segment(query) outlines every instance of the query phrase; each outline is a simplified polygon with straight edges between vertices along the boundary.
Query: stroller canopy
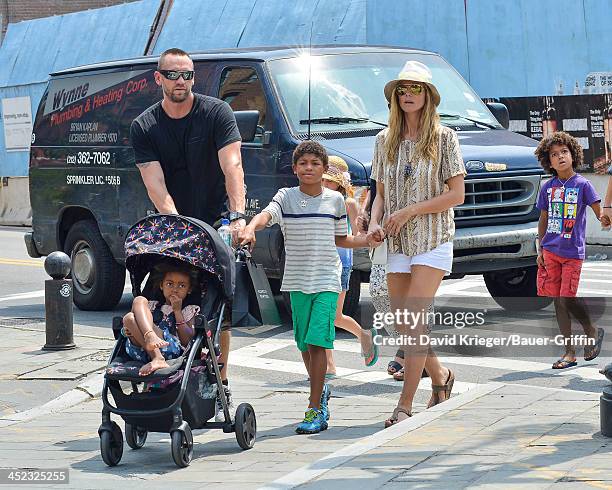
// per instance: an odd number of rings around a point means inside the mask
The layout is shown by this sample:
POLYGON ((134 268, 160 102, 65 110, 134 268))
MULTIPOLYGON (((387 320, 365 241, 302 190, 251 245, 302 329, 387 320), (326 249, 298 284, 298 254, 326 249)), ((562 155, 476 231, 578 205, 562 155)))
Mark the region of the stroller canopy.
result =
POLYGON ((213 276, 220 284, 220 290, 227 299, 231 299, 234 293, 235 259, 230 249, 211 226, 199 220, 179 215, 167 215, 158 214, 148 216, 135 223, 128 231, 125 242, 126 267, 130 273, 134 284, 139 285, 160 261, 160 257, 175 259, 188 264, 213 276))

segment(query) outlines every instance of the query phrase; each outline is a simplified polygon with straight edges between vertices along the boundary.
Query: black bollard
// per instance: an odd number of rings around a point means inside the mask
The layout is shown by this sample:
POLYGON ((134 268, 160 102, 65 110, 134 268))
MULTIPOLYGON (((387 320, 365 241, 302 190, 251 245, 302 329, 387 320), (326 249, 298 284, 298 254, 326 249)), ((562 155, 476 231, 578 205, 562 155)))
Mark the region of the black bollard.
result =
MULTIPOLYGON (((603 390, 603 392, 600 398, 600 426, 602 435, 612 438, 612 385, 607 385, 603 390)), ((612 382, 612 363, 610 363, 599 372, 605 375, 612 382)))
POLYGON ((600 423, 601 431, 602 435, 612 438, 612 385, 607 385, 604 389, 602 394, 600 398, 600 423))
POLYGON ((66 279, 70 272, 71 266, 71 260, 66 254, 60 251, 52 252, 45 260, 44 265, 46 272, 53 278, 45 281, 46 340, 43 350, 67 350, 76 348, 73 338, 73 284, 71 279, 66 279))

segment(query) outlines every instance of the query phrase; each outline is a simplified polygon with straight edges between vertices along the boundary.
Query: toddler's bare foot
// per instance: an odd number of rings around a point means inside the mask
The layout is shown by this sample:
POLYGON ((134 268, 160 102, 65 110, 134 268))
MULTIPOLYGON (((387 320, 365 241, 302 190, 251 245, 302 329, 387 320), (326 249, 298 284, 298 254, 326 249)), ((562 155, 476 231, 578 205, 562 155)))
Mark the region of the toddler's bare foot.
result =
POLYGON ((150 362, 145 365, 138 371, 141 376, 146 376, 152 373, 157 370, 169 367, 166 361, 162 358, 163 359, 154 359, 150 362))
POLYGON ((152 329, 144 334, 144 339, 145 343, 144 348, 145 351, 151 351, 156 349, 160 349, 168 345, 168 342, 160 338, 152 329))

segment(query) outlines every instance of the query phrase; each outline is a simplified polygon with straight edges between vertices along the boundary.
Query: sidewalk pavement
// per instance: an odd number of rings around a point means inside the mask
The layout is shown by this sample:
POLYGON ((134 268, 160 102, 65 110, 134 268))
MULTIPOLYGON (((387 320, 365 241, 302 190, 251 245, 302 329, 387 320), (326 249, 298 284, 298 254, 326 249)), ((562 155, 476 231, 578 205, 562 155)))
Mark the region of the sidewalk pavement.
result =
MULTIPOLYGON (((307 394, 306 389, 288 389, 284 385, 235 377, 231 379, 236 403, 250 402, 257 413, 258 437, 254 449, 241 451, 233 434, 224 434, 220 430, 194 431, 194 459, 189 468, 177 469, 171 458, 168 434, 149 434, 145 447, 135 452, 125 444, 121 465, 109 469, 100 458, 97 430, 100 423, 101 374, 71 379, 77 387, 38 406, 0 416, 0 468, 70 468, 70 483, 56 486, 60 489, 168 488, 174 484, 183 488, 271 489, 300 488, 326 489, 383 488, 515 488, 519 489, 612 488, 612 440, 599 434, 599 395, 585 392, 498 383, 482 384, 429 410, 417 405, 413 417, 389 429, 382 430, 383 422, 395 406, 397 394, 386 397, 361 396, 335 391, 330 402, 330 429, 316 436, 296 436, 294 426, 303 416, 307 394)), ((75 376, 104 364, 112 341, 76 336, 79 350, 49 354, 38 353, 28 326, 11 327, 10 346, 1 346, 0 385, 10 376, 15 384, 25 372, 30 377, 41 371, 75 376)))

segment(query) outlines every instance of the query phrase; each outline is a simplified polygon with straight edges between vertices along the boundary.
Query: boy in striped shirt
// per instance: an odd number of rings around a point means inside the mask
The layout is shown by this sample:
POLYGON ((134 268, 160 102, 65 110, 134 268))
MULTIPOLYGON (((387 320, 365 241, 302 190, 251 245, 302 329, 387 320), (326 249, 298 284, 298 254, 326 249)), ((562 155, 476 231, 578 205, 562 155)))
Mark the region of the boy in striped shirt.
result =
POLYGON ((332 349, 335 336, 334 321, 338 296, 341 290, 341 264, 336 247, 355 248, 381 245, 373 235, 361 236, 348 236, 346 209, 343 196, 338 192, 322 187, 322 177, 328 166, 328 156, 322 145, 313 141, 304 141, 297 146, 293 154, 293 170, 299 181, 298 187, 280 189, 268 206, 251 221, 244 230, 242 244, 255 244, 255 231, 276 224, 280 225, 284 236, 285 256, 285 266, 281 290, 290 292, 294 336, 310 378, 310 399, 304 420, 296 427, 296 433, 311 434, 327 429, 329 416, 328 403, 331 392, 324 380, 327 365, 325 349, 332 349))

